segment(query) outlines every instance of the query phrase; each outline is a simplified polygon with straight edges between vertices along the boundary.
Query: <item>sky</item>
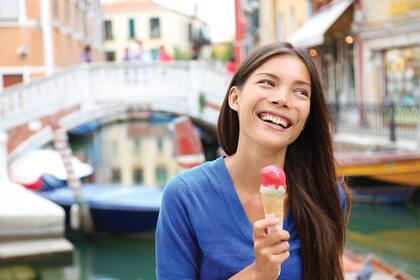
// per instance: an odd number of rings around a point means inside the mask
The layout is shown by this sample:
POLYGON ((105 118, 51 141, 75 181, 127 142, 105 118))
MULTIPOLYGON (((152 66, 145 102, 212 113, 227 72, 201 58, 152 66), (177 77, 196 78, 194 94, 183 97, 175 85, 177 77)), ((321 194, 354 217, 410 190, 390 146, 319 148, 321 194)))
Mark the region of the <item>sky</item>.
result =
POLYGON ((192 15, 194 11, 194 4, 197 4, 197 16, 208 24, 210 33, 211 41, 214 42, 219 42, 233 39, 235 26, 234 9, 234 0, 153 0, 156 2, 189 15, 192 15))

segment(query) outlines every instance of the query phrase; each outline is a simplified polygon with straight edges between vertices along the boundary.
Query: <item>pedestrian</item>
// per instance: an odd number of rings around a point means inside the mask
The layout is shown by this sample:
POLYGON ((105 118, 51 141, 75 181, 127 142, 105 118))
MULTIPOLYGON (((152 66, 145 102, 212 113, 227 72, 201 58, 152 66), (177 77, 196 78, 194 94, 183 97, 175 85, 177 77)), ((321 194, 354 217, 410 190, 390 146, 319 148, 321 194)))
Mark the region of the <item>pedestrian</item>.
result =
POLYGON ((158 57, 158 61, 165 62, 171 61, 172 59, 172 58, 166 50, 164 46, 162 45, 159 49, 158 57))
POLYGON ((86 45, 83 50, 81 57, 81 62, 86 63, 90 63, 92 62, 92 58, 91 49, 90 45, 86 45))
POLYGON ((156 232, 156 270, 158 279, 320 279, 343 279, 341 260, 345 236, 345 225, 350 205, 348 187, 336 174, 333 153, 329 116, 316 68, 306 52, 287 43, 275 43, 258 48, 246 57, 233 76, 221 108, 217 130, 219 143, 226 155, 179 174, 170 180, 165 187, 156 232), (259 171, 268 164, 276 164, 283 168, 287 176, 287 192, 283 230, 268 233, 266 229, 279 223, 279 219, 265 218, 259 191, 260 183, 259 171))
POLYGON ((143 48, 143 43, 141 40, 137 39, 131 44, 130 45, 128 51, 129 61, 135 61, 140 62, 142 61, 144 49, 143 48))
POLYGON ((123 61, 126 62, 130 61, 130 56, 129 49, 127 46, 124 50, 123 57, 123 61))

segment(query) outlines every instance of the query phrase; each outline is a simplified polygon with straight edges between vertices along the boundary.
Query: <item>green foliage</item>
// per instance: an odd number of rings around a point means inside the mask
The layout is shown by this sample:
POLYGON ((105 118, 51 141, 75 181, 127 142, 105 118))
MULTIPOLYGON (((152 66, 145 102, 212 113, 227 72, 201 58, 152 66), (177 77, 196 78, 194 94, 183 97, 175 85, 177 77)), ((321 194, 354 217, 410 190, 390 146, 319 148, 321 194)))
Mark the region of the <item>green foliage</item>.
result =
POLYGON ((204 110, 204 108, 206 104, 206 99, 205 94, 204 92, 200 92, 199 97, 199 101, 198 99, 199 105, 199 110, 201 114, 204 110))
POLYGON ((174 53, 174 60, 189 60, 191 57, 188 51, 182 50, 178 48, 175 48, 174 53))
POLYGON ((214 60, 219 60, 225 63, 227 63, 232 56, 233 54, 233 43, 231 42, 227 42, 222 46, 224 47, 212 48, 211 55, 211 59, 214 60))

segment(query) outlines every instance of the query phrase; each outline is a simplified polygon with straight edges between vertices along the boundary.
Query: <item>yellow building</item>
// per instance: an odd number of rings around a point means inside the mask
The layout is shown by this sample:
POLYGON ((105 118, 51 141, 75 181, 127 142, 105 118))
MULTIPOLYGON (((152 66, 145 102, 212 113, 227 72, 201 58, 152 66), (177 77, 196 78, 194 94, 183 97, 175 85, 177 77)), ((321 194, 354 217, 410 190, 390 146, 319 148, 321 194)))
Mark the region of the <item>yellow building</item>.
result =
POLYGON ((114 0, 102 0, 104 15, 105 45, 107 61, 119 61, 123 60, 126 49, 132 47, 136 40, 142 41, 143 49, 150 59, 156 59, 159 48, 163 45, 168 53, 173 57, 180 53, 189 57, 194 46, 200 47, 206 40, 206 24, 195 17, 189 16, 163 6, 149 0, 128 0, 124 1, 114 0))
POLYGON ((304 0, 259 0, 259 44, 262 45, 277 41, 288 41, 291 35, 299 29, 310 15, 311 13, 312 1, 304 0))
POLYGON ((14 0, 12 1, 0 1, 0 39, 1 43, 0 60, 0 89, 22 82, 27 82, 35 78, 52 74, 57 70, 80 62, 84 46, 91 45, 93 61, 102 60, 101 49, 102 37, 101 26, 101 12, 99 0, 14 0))
POLYGON ((174 155, 174 144, 169 131, 167 124, 156 124, 152 125, 144 121, 129 121, 129 122, 115 126, 104 127, 99 135, 101 144, 96 145, 101 147, 100 152, 102 159, 95 171, 96 180, 100 183, 119 183, 127 185, 138 184, 163 186, 168 179, 176 175, 179 171, 178 165, 174 155))

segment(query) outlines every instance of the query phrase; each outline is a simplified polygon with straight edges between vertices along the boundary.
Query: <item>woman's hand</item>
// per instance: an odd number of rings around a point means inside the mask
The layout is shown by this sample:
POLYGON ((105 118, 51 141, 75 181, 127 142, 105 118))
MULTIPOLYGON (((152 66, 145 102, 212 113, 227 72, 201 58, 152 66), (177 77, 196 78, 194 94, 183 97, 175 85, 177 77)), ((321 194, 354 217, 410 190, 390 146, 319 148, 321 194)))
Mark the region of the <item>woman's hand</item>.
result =
POLYGON ((280 265, 290 256, 288 239, 290 237, 288 232, 280 229, 268 233, 268 228, 279 225, 280 219, 266 218, 265 219, 259 220, 254 223, 253 230, 253 234, 254 248, 256 260, 251 264, 230 278, 230 280, 253 279, 277 279, 280 271, 280 265))
POLYGON ((277 279, 280 271, 280 265, 290 256, 288 239, 290 238, 288 231, 278 229, 268 234, 268 228, 279 225, 280 220, 275 218, 266 218, 261 220, 256 221, 253 226, 253 236, 255 256, 256 258, 255 262, 251 265, 255 279, 277 279))

